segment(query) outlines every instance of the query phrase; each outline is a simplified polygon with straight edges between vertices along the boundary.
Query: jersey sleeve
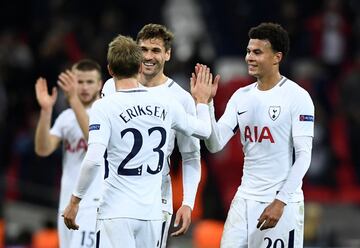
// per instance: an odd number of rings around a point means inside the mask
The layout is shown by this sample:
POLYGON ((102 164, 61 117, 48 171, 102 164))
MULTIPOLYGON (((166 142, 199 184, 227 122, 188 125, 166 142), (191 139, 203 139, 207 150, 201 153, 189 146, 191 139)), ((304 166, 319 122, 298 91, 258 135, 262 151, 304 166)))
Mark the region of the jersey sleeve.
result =
MULTIPOLYGON (((176 132, 176 136, 177 144, 181 153, 187 153, 196 151, 200 151, 200 140, 194 137, 190 137, 185 135, 180 132, 176 132)), ((188 99, 190 100, 187 100, 187 104, 185 108, 186 113, 192 115, 192 116, 196 116, 196 109, 195 104, 192 99, 188 99)))
POLYGON ((172 101, 170 105, 170 112, 172 116, 172 128, 176 130, 181 132, 187 136, 193 136, 202 139, 207 139, 211 132, 211 128, 209 110, 207 104, 197 104, 196 108, 197 110, 197 115, 196 117, 186 113, 182 105, 176 101, 172 101))
POLYGON ((205 140, 205 144, 208 150, 212 153, 218 152, 223 149, 223 148, 231 138, 236 132, 238 126, 236 114, 236 108, 233 102, 233 96, 227 104, 225 111, 221 118, 216 122, 214 110, 213 102, 210 103, 211 128, 212 129, 211 134, 209 138, 205 140))
POLYGON ((218 122, 219 123, 228 127, 235 133, 237 129, 238 125, 237 115, 237 111, 235 101, 235 95, 233 95, 228 102, 226 106, 226 108, 223 115, 221 117, 218 122))
POLYGON ((314 133, 314 106, 311 98, 309 94, 304 90, 299 92, 301 93, 296 95, 295 99, 297 100, 293 101, 292 114, 292 137, 301 136, 309 136, 313 137, 314 133))
POLYGON ((64 136, 63 131, 63 124, 66 123, 64 112, 62 112, 56 119, 51 129, 50 130, 50 134, 58 137, 62 139, 63 139, 64 136))
POLYGON ((108 79, 106 82, 105 82, 101 91, 101 96, 102 98, 106 96, 108 96, 116 92, 116 90, 115 83, 113 78, 108 79))
POLYGON ((88 144, 97 143, 97 144, 101 144, 107 146, 110 138, 111 127, 109 118, 106 114, 106 108, 105 103, 100 100, 104 99, 101 99, 94 103, 92 109, 90 113, 89 124, 89 137, 88 144))

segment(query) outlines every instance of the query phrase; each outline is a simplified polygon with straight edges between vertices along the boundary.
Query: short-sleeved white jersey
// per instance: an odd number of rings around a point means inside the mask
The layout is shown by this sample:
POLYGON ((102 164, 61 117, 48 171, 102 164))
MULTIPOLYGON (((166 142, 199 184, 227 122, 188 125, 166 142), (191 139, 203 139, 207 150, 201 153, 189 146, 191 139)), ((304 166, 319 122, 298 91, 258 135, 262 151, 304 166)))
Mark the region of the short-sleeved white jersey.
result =
MULTIPOLYGON (((293 81, 283 77, 281 81, 272 89, 265 91, 260 91, 257 87, 257 82, 246 87, 238 89, 233 95, 229 101, 225 111, 219 122, 230 127, 235 133, 239 128, 241 142, 243 146, 244 158, 244 164, 242 182, 238 190, 240 195, 245 198, 259 201, 270 202, 273 200, 287 178, 290 169, 293 163, 293 137, 298 136, 313 136, 314 128, 314 107, 311 99, 308 93, 293 81)), ((289 202, 303 200, 303 194, 300 185, 296 191, 292 195, 289 202)))
POLYGON ((165 95, 160 95, 156 92, 143 88, 122 90, 101 99, 94 103, 90 117, 89 138, 89 144, 96 143, 102 144, 107 147, 105 167, 106 165, 103 194, 99 210, 99 219, 123 217, 147 220, 161 220, 161 186, 162 170, 166 163, 166 155, 171 127, 181 131, 188 136, 194 132, 191 121, 186 114, 183 108, 177 101, 173 101, 165 95))
MULTIPOLYGON (((67 205, 75 188, 77 179, 80 171, 82 161, 86 153, 87 147, 87 141, 84 139, 83 134, 76 118, 74 111, 71 109, 66 109, 57 118, 53 126, 50 131, 50 134, 54 135, 63 140, 62 171, 60 195, 59 211, 63 212, 67 205)), ((80 204, 80 207, 89 207, 98 205, 101 194, 102 175, 99 173, 91 185, 88 192, 80 204)), ((90 109, 86 110, 89 114, 90 109)))
MULTIPOLYGON (((169 135, 169 141, 166 156, 166 165, 163 170, 163 174, 162 193, 163 203, 162 207, 164 211, 171 213, 173 212, 172 195, 171 179, 169 175, 170 171, 170 157, 173 151, 175 143, 175 137, 176 137, 179 150, 181 153, 192 152, 200 152, 200 141, 196 138, 183 135, 182 133, 172 129, 169 135)), ((194 116, 196 115, 195 103, 191 95, 172 79, 168 78, 166 82, 158 86, 145 88, 145 89, 156 91, 157 94, 169 96, 170 98, 178 101, 183 107, 186 113, 190 114, 194 116)), ((102 91, 102 97, 112 95, 116 90, 115 83, 112 78, 105 82, 102 91)))

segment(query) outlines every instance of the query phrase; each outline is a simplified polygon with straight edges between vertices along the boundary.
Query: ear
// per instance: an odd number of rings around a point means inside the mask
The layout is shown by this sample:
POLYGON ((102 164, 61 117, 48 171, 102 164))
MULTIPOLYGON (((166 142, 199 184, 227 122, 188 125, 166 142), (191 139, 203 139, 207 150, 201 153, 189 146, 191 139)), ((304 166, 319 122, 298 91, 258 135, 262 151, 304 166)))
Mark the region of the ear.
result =
POLYGON ((275 65, 280 64, 281 61, 283 57, 283 53, 281 52, 276 52, 274 55, 274 60, 273 64, 275 65))
POLYGON ((113 78, 114 76, 114 74, 111 69, 109 65, 107 65, 107 68, 109 73, 113 78))
POLYGON ((171 48, 169 48, 168 51, 165 52, 165 61, 169 61, 171 57, 171 48))

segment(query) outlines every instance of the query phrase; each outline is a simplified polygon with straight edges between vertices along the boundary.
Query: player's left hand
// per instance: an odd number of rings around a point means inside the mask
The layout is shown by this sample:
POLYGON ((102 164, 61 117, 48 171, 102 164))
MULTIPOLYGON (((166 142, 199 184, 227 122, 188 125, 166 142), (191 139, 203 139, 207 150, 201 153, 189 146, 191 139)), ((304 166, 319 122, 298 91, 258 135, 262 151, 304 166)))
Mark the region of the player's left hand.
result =
POLYGON ((66 208, 62 216, 64 217, 64 222, 66 226, 70 229, 77 230, 79 229, 79 225, 77 225, 75 221, 79 207, 80 198, 78 198, 72 195, 71 198, 70 202, 66 208))
POLYGON ((185 234, 189 228, 189 227, 191 223, 191 213, 192 211, 190 207, 185 205, 183 205, 178 209, 174 223, 174 227, 178 227, 181 222, 181 228, 176 231, 172 233, 171 232, 171 236, 177 236, 185 234))
POLYGON ((260 230, 263 230, 275 227, 281 217, 283 213, 284 207, 286 204, 281 201, 277 199, 275 199, 270 205, 265 208, 263 212, 260 216, 258 220, 257 228, 260 228, 260 230))

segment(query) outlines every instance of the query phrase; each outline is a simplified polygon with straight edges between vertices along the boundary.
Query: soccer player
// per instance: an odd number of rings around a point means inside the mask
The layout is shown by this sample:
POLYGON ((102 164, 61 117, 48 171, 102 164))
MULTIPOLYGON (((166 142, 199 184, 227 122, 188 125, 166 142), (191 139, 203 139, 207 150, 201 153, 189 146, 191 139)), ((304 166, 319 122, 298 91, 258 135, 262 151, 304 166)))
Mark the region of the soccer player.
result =
POLYGON ((304 208, 302 187, 302 180, 310 165, 314 123, 314 107, 308 92, 279 72, 279 65, 289 51, 289 41, 288 34, 280 25, 272 23, 263 23, 249 30, 249 40, 245 59, 248 65, 248 73, 258 79, 255 83, 237 90, 231 97, 221 118, 216 123, 212 107, 212 133, 210 137, 205 143, 210 152, 220 151, 237 131, 240 130, 240 139, 243 146, 244 160, 242 181, 232 202, 225 224, 221 242, 221 248, 270 247, 303 247, 304 208), (295 152, 295 159, 293 162, 293 148, 295 152))
POLYGON ((64 221, 69 228, 75 229, 79 228, 75 221, 79 202, 83 197, 99 166, 105 153, 105 177, 102 198, 98 213, 98 219, 97 246, 102 247, 102 240, 109 241, 113 247, 132 247, 151 248, 160 246, 161 238, 162 211, 161 204, 161 191, 162 171, 165 164, 167 150, 171 128, 181 131, 186 135, 195 135, 199 138, 206 138, 210 136, 211 130, 209 111, 207 104, 211 94, 212 86, 212 76, 207 67, 202 67, 196 80, 192 77, 191 84, 192 93, 197 103, 197 117, 187 114, 180 104, 165 95, 140 86, 137 76, 144 58, 140 47, 130 38, 119 35, 109 44, 108 55, 108 66, 110 75, 114 78, 117 92, 101 99, 94 104, 90 117, 89 147, 83 163, 77 187, 64 214, 64 221))
MULTIPOLYGON (((186 136, 179 132, 172 130, 170 134, 169 143, 166 154, 166 159, 163 171, 162 194, 163 220, 161 248, 165 248, 169 229, 173 211, 171 182, 170 173, 170 156, 174 148, 176 138, 178 147, 181 154, 183 166, 183 190, 184 194, 182 206, 178 209, 174 223, 175 227, 181 224, 180 228, 173 233, 174 236, 184 234, 189 228, 191 221, 191 214, 194 204, 197 190, 201 175, 200 156, 200 144, 198 139, 186 136)), ((196 111, 194 101, 190 94, 180 86, 172 79, 164 74, 164 68, 165 62, 170 60, 171 54, 171 46, 174 36, 165 26, 158 24, 146 24, 139 32, 136 39, 138 44, 141 48, 144 58, 141 65, 142 67, 139 80, 142 85, 163 95, 169 95, 183 106, 186 112, 195 116, 196 111)), ((113 94, 116 90, 114 81, 111 77, 104 85, 102 92, 102 96, 107 96, 113 94)))
POLYGON ((57 98, 57 91, 54 86, 52 92, 49 96, 46 79, 40 77, 37 81, 35 86, 36 96, 41 109, 40 116, 35 135, 35 151, 38 156, 47 156, 54 152, 62 140, 63 156, 63 169, 62 173, 58 219, 58 230, 60 243, 60 247, 66 248, 90 247, 95 247, 96 216, 96 212, 99 201, 100 193, 99 189, 101 185, 102 177, 100 173, 90 188, 89 193, 83 201, 80 206, 82 210, 77 220, 81 224, 81 228, 79 232, 75 232, 69 229, 65 226, 61 216, 72 193, 74 191, 76 179, 79 173, 81 163, 85 155, 87 148, 88 126, 88 115, 87 115, 93 102, 99 98, 99 93, 102 87, 101 70, 100 66, 94 61, 86 59, 80 61, 73 66, 71 71, 67 70, 59 75, 58 85, 64 91, 71 108, 64 110, 57 118, 50 130, 52 110, 57 98))

